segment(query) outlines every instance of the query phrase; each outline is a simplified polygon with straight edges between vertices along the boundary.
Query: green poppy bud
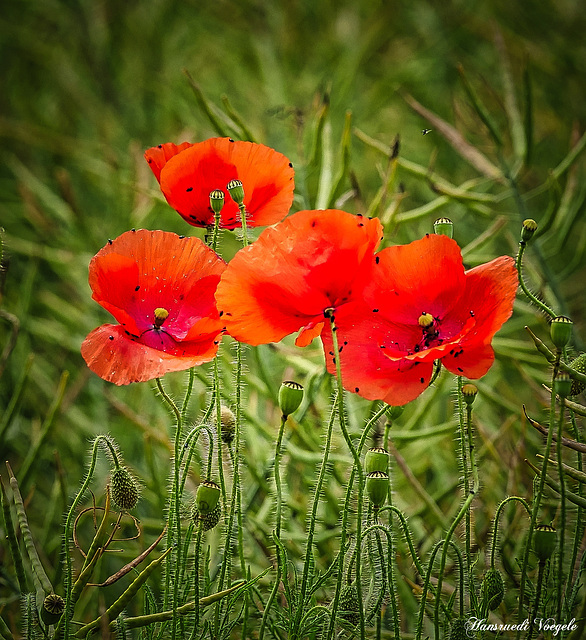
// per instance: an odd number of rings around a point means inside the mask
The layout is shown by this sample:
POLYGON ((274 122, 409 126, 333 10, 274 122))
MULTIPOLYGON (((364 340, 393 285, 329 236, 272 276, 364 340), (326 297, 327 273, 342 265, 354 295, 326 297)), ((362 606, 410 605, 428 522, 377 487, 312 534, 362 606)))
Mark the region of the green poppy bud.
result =
POLYGON ((436 220, 433 225, 434 231, 435 234, 448 236, 450 239, 453 238, 453 221, 446 217, 441 217, 436 220))
POLYGON ((233 441, 236 425, 236 419, 234 414, 229 407, 222 405, 221 408, 221 438, 224 443, 229 444, 233 441))
POLYGON ((355 583, 353 583, 344 587, 340 595, 338 615, 341 619, 355 626, 360 623, 360 604, 358 598, 358 592, 355 583))
POLYGON ((550 327, 550 336, 554 344, 558 350, 562 350, 567 345, 570 340, 572 332, 573 323, 571 319, 565 316, 558 316, 552 320, 550 327))
POLYGON ((368 450, 365 456, 365 463, 364 467, 367 474, 377 471, 380 471, 388 474, 389 462, 389 454, 387 450, 381 447, 376 447, 368 450))
POLYGON ((457 617, 452 623, 450 631, 449 640, 468 640, 469 636, 467 634, 467 622, 466 618, 462 617, 457 617))
MULTIPOLYGON (((586 353, 583 353, 574 359, 569 365, 573 370, 578 372, 582 374, 586 374, 586 353)), ((585 383, 579 380, 573 379, 571 389, 569 396, 574 396, 579 394, 584 391, 586 387, 585 383)))
POLYGON ((532 219, 527 219, 523 221, 521 233, 521 242, 526 243, 531 239, 538 227, 537 222, 532 219))
POLYGON ((283 417, 287 418, 291 414, 299 407, 303 399, 303 386, 293 381, 286 381, 282 383, 279 392, 279 404, 283 417))
POLYGON ((538 525, 535 529, 533 536, 533 549, 540 562, 544 562, 551 557, 555 549, 557 541, 557 535, 554 527, 547 525, 538 525))
POLYGON ((41 618, 46 625, 52 625, 58 622, 65 608, 65 601, 60 595, 53 593, 46 595, 41 608, 41 618))
POLYGON ((474 384, 468 383, 462 386, 462 395, 465 402, 468 406, 472 405, 478 393, 477 387, 474 384))
POLYGON ((405 408, 404 406, 393 406, 389 405, 386 409, 386 413, 389 419, 390 420, 394 420, 400 417, 402 414, 405 408))
POLYGON ((379 509, 386 501, 388 495, 389 481, 389 477, 387 473, 380 471, 374 471, 366 475, 366 492, 375 509, 379 509))
POLYGON ((231 197, 239 206, 243 204, 244 196, 244 191, 242 181, 235 179, 229 182, 226 187, 231 197))
POLYGON ((560 396, 560 398, 565 398, 571 394, 572 386, 572 381, 570 377, 567 373, 563 372, 559 372, 556 376, 554 380, 554 390, 556 394, 560 396))
POLYGON ((218 504, 221 493, 220 487, 216 483, 209 480, 205 480, 198 487, 196 495, 196 506, 200 514, 207 514, 213 511, 218 504))
POLYGON ((119 508, 123 510, 129 510, 135 507, 139 498, 139 490, 136 482, 126 467, 118 467, 112 472, 110 486, 112 502, 119 508))
POLYGON ((220 521, 222 512, 220 504, 217 504, 215 508, 211 511, 206 513, 201 513, 196 506, 193 507, 192 514, 192 520, 196 525, 201 523, 203 530, 207 531, 215 527, 220 521))
POLYGON ((210 202, 210 206, 213 211, 215 215, 219 215, 221 212, 224 205, 225 195, 223 191, 215 189, 211 192, 209 196, 210 202))
POLYGON ((490 567, 485 575, 481 586, 481 590, 484 599, 490 610, 493 610, 497 608, 503 600, 505 591, 504 582, 502 575, 497 569, 490 567))

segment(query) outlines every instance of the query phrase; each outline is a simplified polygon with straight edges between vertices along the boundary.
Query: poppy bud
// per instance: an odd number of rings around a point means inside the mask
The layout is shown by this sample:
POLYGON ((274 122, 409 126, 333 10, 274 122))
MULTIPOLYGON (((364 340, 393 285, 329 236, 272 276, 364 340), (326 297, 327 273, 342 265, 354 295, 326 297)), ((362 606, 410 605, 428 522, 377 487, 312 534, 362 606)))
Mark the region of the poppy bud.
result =
POLYGON ((449 640, 468 640, 467 629, 467 622, 466 618, 462 617, 457 617, 452 623, 450 631, 449 640))
POLYGON ((58 622, 65 608, 65 601, 59 594, 52 593, 45 597, 41 610, 41 618, 46 625, 52 625, 58 622))
POLYGON ((523 221, 521 233, 521 241, 524 243, 528 242, 532 237, 536 230, 537 230, 538 226, 536 221, 532 219, 527 219, 523 221))
POLYGON ((137 484, 128 470, 124 467, 118 467, 112 472, 110 486, 112 502, 119 508, 125 510, 133 509, 137 504, 139 497, 139 493, 137 484))
POLYGON ((572 386, 572 381, 570 377, 567 373, 563 372, 559 372, 556 376, 554 380, 554 390, 557 395, 561 398, 565 398, 571 394, 572 386))
POLYGON ((391 421, 396 419, 400 417, 404 411, 405 407, 403 406, 393 406, 389 405, 386 409, 386 413, 388 417, 391 421))
POLYGON ((195 524, 201 523, 203 530, 207 531, 215 527, 219 523, 222 513, 220 504, 217 504, 215 508, 211 511, 206 513, 201 513, 196 506, 193 507, 192 514, 192 519, 195 524))
POLYGON ((365 456, 365 472, 368 474, 377 471, 383 472, 388 474, 389 460, 389 454, 387 450, 381 447, 376 447, 368 450, 365 456))
POLYGON ((340 618, 355 626, 360 623, 360 604, 358 598, 358 593, 356 585, 353 583, 344 587, 340 595, 338 615, 340 618))
POLYGON ((558 316, 552 320, 550 327, 550 336, 552 341, 559 351, 561 350, 567 345, 570 340, 572 332, 573 323, 571 319, 565 316, 558 316))
POLYGON ((244 191, 242 181, 235 179, 229 182, 226 187, 231 197, 239 206, 243 204, 244 196, 244 191))
POLYGON ((470 406, 472 405, 478 393, 477 387, 474 384, 468 383, 462 386, 462 395, 467 405, 470 406))
POLYGON ((200 514, 204 515, 208 514, 214 510, 218 504, 221 492, 220 488, 216 483, 209 480, 205 480, 198 487, 196 495, 196 506, 200 514))
MULTIPOLYGON (((586 352, 577 357, 571 362, 569 366, 575 371, 586 375, 586 352)), ((582 392, 586 387, 585 383, 579 380, 573 379, 571 389, 570 396, 575 396, 582 392)))
POLYGON ((283 417, 287 418, 291 414, 299 407, 303 399, 303 386, 298 383, 291 381, 286 381, 282 383, 279 392, 279 406, 282 413, 283 417))
POLYGON ((434 233, 438 235, 447 235, 450 239, 453 238, 453 223, 450 219, 445 217, 441 217, 436 220, 433 225, 434 233))
POLYGON ((556 531, 554 527, 547 525, 538 525, 535 529, 533 536, 533 549, 540 562, 544 562, 551 557, 555 549, 557 538, 556 531))
POLYGON ((492 610, 496 609, 500 604, 504 597, 505 590, 503 577, 499 571, 493 567, 489 568, 484 577, 481 587, 481 592, 483 593, 483 597, 489 609, 492 610))
POLYGON ((389 477, 387 473, 380 471, 374 471, 367 474, 366 481, 366 492, 375 509, 379 509, 386 501, 388 495, 389 481, 389 477))
POLYGON ((234 414, 229 407, 222 405, 221 408, 221 438, 224 443, 229 444, 233 441, 236 424, 236 419, 234 414))
POLYGON ((209 196, 210 202, 210 206, 214 212, 215 215, 219 215, 224 205, 225 195, 223 191, 215 189, 211 192, 209 196))

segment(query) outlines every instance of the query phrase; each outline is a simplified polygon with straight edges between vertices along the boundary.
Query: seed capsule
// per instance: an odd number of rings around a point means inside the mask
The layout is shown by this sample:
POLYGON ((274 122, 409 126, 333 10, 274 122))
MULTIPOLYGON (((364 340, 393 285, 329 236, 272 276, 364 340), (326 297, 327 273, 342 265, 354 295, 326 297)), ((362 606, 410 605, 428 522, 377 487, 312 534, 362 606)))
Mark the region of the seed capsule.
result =
POLYGON ((555 549, 557 541, 557 535, 554 527, 547 525, 538 525, 535 529, 533 536, 533 549, 540 562, 544 562, 551 557, 555 549))
POLYGON ((110 486, 112 502, 119 508, 125 510, 133 509, 137 504, 139 497, 139 492, 136 482, 126 467, 119 467, 112 472, 110 486))
POLYGON ((478 393, 477 387, 474 384, 468 383, 462 386, 462 395, 464 400, 468 406, 472 405, 478 393))
POLYGON ((52 593, 45 597, 41 610, 41 618, 46 625, 52 625, 58 622, 65 608, 65 601, 59 594, 52 593))
POLYGON ((562 398, 565 398, 571 395, 572 385, 572 380, 568 374, 564 372, 559 372, 556 376, 554 380, 554 392, 562 398))
POLYGON ((448 236, 450 239, 453 238, 453 223, 451 219, 445 217, 441 217, 436 220, 433 225, 435 234, 448 236))
POLYGON ((279 392, 279 406, 283 416, 286 418, 296 410, 300 405, 303 399, 304 389, 303 391, 303 386, 298 383, 291 381, 286 381, 282 383, 279 392))
POLYGON ((537 222, 532 219, 527 219, 523 221, 521 233, 521 241, 525 243, 531 239, 538 227, 537 222))
POLYGON ((240 180, 234 179, 229 182, 226 187, 232 199, 239 205, 243 204, 244 197, 244 193, 243 184, 240 180))
POLYGON ((389 462, 389 454, 387 450, 381 447, 376 447, 368 450, 365 456, 365 463, 364 467, 367 474, 378 471, 388 474, 389 462))
POLYGON ((366 492, 375 509, 379 509, 386 501, 388 495, 389 481, 389 477, 387 473, 380 471, 373 471, 366 476, 366 492))
POLYGON ((220 487, 214 481, 206 480, 199 485, 196 495, 196 506, 200 514, 208 514, 214 510, 218 504, 221 493, 220 487))
POLYGON ((220 214, 224 205, 225 195, 223 191, 215 189, 211 192, 209 196, 210 202, 210 206, 216 215, 220 214))
POLYGON ((561 350, 567 345, 571 338, 573 323, 571 319, 565 316, 558 316, 552 320, 550 327, 550 336, 552 341, 557 348, 561 350))

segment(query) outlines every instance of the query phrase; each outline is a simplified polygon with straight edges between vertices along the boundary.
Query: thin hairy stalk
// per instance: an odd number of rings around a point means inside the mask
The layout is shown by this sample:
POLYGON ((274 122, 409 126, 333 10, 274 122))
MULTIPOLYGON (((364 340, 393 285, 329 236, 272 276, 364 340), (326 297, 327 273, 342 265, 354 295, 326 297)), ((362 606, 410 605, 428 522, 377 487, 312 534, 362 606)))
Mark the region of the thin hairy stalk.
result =
MULTIPOLYGON (((338 391, 333 399, 326 435, 326 439, 323 451, 323 457, 313 495, 313 499, 311 507, 311 514, 309 518, 304 566, 299 595, 298 607, 293 627, 294 634, 301 629, 301 618, 303 611, 308 583, 310 563, 313 552, 313 541, 321 492, 326 477, 334 423, 336 414, 337 396, 338 391)), ((263 638, 259 635, 259 640, 263 638)))
POLYGON ((195 367, 190 367, 189 372, 187 386, 181 408, 181 413, 183 421, 185 422, 193 389, 195 378, 195 367))
MULTIPOLYGON (((470 486, 468 457, 466 447, 468 438, 470 434, 470 430, 472 407, 465 403, 462 390, 463 386, 463 380, 461 376, 457 376, 457 408, 460 431, 460 446, 461 466, 463 477, 463 488, 465 497, 469 494, 470 486), (464 417, 464 412, 466 404, 466 420, 464 417)), ((470 590, 471 543, 471 515, 469 509, 465 516, 465 551, 466 565, 468 574, 467 589, 470 590)), ((468 446, 473 446, 472 442, 468 440, 468 446)), ((460 585, 464 590, 464 584, 460 585)))
MULTIPOLYGON (((531 640, 533 633, 535 623, 539 610, 543 580, 543 577, 546 561, 539 561, 538 575, 535 593, 535 598, 532 613, 531 611, 529 628, 527 632, 527 640, 531 640)), ((560 618, 556 619, 560 621, 560 618)))
POLYGON ((495 558, 497 545, 498 527, 499 518, 505 506, 511 501, 517 501, 522 504, 529 516, 532 513, 528 503, 523 498, 515 496, 510 496, 503 500, 498 506, 495 514, 492 535, 492 540, 490 560, 490 566, 493 570, 495 567, 495 558))
MULTIPOLYGON (((181 550, 181 526, 180 503, 181 496, 180 489, 181 451, 182 414, 176 404, 164 389, 160 378, 156 378, 156 384, 158 392, 174 414, 176 419, 174 445, 173 478, 167 527, 170 533, 167 538, 168 549, 173 538, 173 528, 174 530, 174 543, 176 547, 174 555, 176 564, 176 572, 180 572, 181 550)), ((178 607, 179 583, 178 574, 173 583, 171 606, 175 613, 178 607)), ((167 597, 171 570, 169 561, 167 561, 165 603, 168 602, 167 597)), ((178 616, 174 615, 172 619, 172 640, 177 637, 178 616)))
MULTIPOLYGON (((180 486, 180 495, 183 495, 185 486, 188 476, 188 471, 193 457, 195 453, 195 446, 197 443, 199 434, 201 431, 205 431, 207 435, 209 444, 209 450, 213 457, 213 451, 214 443, 212 430, 205 424, 201 424, 190 431, 186 437, 182 449, 182 468, 184 468, 184 473, 182 474, 180 486), (187 451, 187 455, 185 455, 185 451, 187 451)), ((208 473, 206 477, 209 477, 211 470, 208 469, 208 473)), ((210 465, 212 460, 208 460, 208 468, 210 465)))
MULTIPOLYGON (((203 526, 200 520, 197 527, 197 535, 194 554, 194 601, 198 602, 200 595, 199 575, 200 571, 200 565, 201 547, 203 532, 203 526)), ((199 607, 195 607, 194 612, 194 627, 191 636, 191 640, 195 638, 199 624, 200 612, 199 607)))
MULTIPOLYGON (((565 410, 565 398, 561 395, 558 423, 558 432, 556 452, 557 459, 560 501, 560 514, 559 525, 561 541, 558 545, 558 575, 556 583, 557 603, 557 620, 562 620, 562 598, 563 594, 564 570, 563 564, 564 558, 564 538, 566 523, 566 494, 565 475, 563 470, 562 451, 562 440, 565 410)), ((549 429, 553 431, 553 426, 549 429)))
MULTIPOLYGON (((234 490, 236 494, 236 509, 238 524, 238 549, 242 574, 246 576, 246 564, 244 554, 243 527, 242 514, 242 494, 240 472, 240 458, 241 422, 243 418, 242 403, 243 377, 243 344, 237 341, 236 348, 236 369, 235 384, 236 404, 235 411, 235 428, 233 444, 234 448, 233 464, 234 484, 234 490)), ((244 597, 248 598, 248 594, 244 597)))
MULTIPOLYGON (((364 482, 362 465, 358 452, 353 443, 347 428, 344 401, 344 390, 342 380, 340 357, 337 335, 337 329, 333 310, 327 310, 323 315, 330 320, 330 326, 336 370, 338 411, 338 418, 343 436, 354 460, 354 468, 358 477, 357 517, 356 522, 356 539, 361 540, 363 502, 364 482)), ((361 573, 361 556, 359 549, 356 555, 355 570, 357 594, 359 605, 359 613, 360 619, 359 628, 361 640, 365 640, 365 626, 362 596, 361 573)), ((340 568, 334 601, 332 605, 332 617, 329 628, 329 636, 332 635, 340 596, 344 557, 341 553, 340 560, 340 568)), ((341 540, 341 549, 344 548, 347 531, 347 517, 343 518, 341 540)))
MULTIPOLYGON (((437 554, 442 547, 442 544, 445 548, 445 540, 441 540, 436 543, 431 551, 427 571, 421 574, 424 578, 424 582, 421 595, 421 599, 415 633, 415 640, 421 640, 425 612, 425 608, 427 601, 427 595, 431 582, 431 575, 437 554)), ((441 601, 439 588, 436 593, 436 602, 441 601)))
POLYGON ((526 243, 522 241, 519 244, 519 249, 516 260, 516 267, 518 274, 518 279, 522 290, 532 303, 552 318, 556 317, 557 314, 553 311, 544 303, 540 300, 530 291, 526 285, 523 277, 522 262, 523 255, 526 247, 526 243))
MULTIPOLYGON (((550 427, 548 431, 541 471, 538 484, 537 491, 532 504, 531 517, 530 525, 525 546, 521 570, 521 580, 519 590, 519 609, 518 618, 520 623, 524 618, 524 601, 526 577, 528 567, 531 544, 533 534, 536 524, 545 485, 550 454, 553 438, 555 419, 555 411, 556 395, 552 390, 550 403, 549 422, 550 427)), ((552 377, 552 381, 551 388, 554 389, 556 371, 554 370, 552 377)), ((521 629, 519 629, 516 636, 520 639, 521 629)))
POLYGON ((221 489, 223 514, 227 512, 227 496, 223 468, 223 461, 222 448, 220 445, 221 423, 221 401, 220 382, 218 362, 218 358, 216 357, 213 363, 213 381, 215 401, 216 417, 216 430, 218 442, 217 451, 217 463, 219 482, 221 489))
MULTIPOLYGON (((584 516, 584 510, 578 509, 576 516, 576 520, 572 550, 571 561, 569 565, 566 589, 566 593, 570 592, 572 582, 576 565, 579 550, 584 530, 583 520, 584 516)), ((574 437, 578 442, 582 442, 579 430, 577 426, 574 412, 570 410, 570 420, 574 437)), ((577 467, 578 471, 583 472, 583 462, 581 453, 577 451, 577 467)), ((583 487, 581 482, 578 487, 578 495, 583 497, 583 487)))

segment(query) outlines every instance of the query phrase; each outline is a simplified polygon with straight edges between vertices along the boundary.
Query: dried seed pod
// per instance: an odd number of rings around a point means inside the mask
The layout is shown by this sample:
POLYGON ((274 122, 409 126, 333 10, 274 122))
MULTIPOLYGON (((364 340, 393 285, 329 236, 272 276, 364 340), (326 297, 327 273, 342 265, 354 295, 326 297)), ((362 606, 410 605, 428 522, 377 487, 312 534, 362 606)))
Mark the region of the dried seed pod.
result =
POLYGON ((136 482, 126 467, 118 467, 112 473, 110 486, 112 502, 119 508, 125 510, 129 510, 135 507, 139 498, 139 491, 136 482))

